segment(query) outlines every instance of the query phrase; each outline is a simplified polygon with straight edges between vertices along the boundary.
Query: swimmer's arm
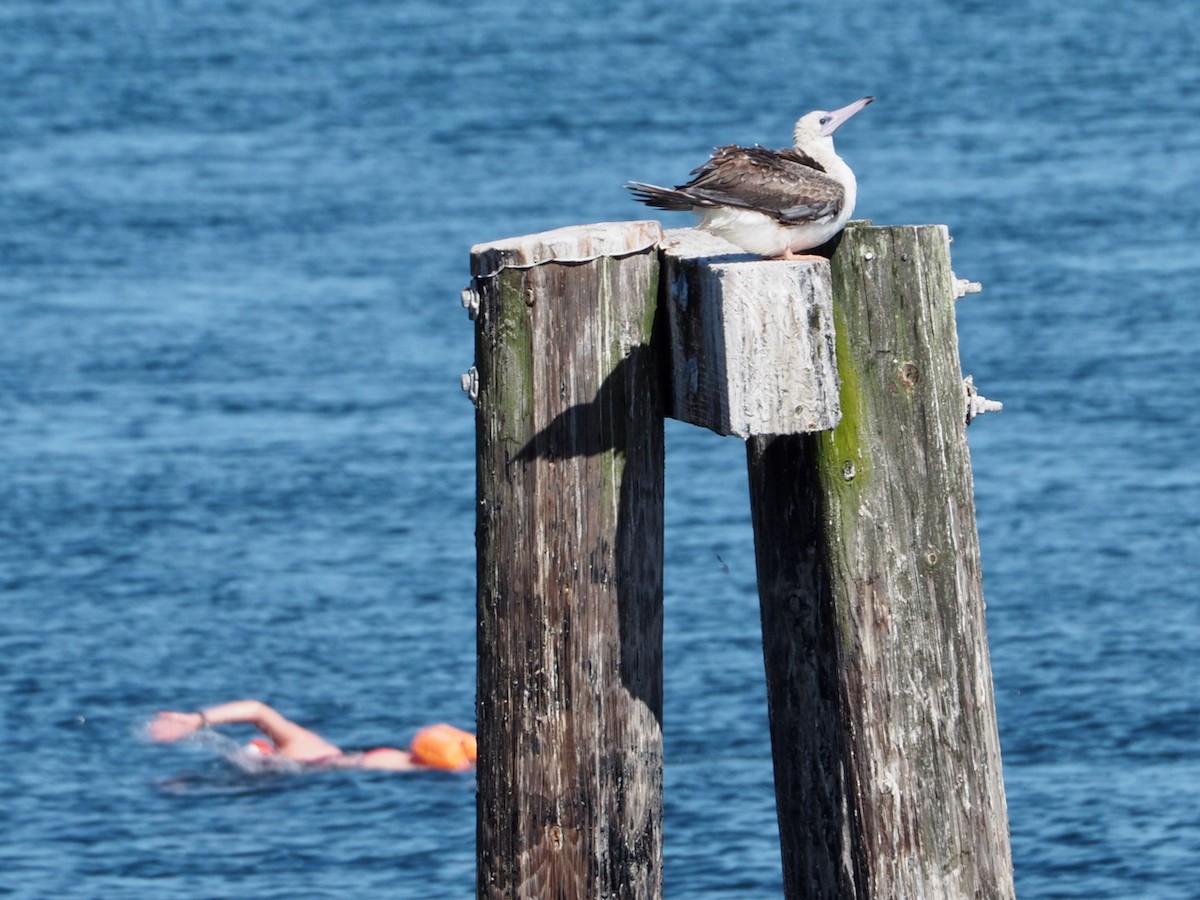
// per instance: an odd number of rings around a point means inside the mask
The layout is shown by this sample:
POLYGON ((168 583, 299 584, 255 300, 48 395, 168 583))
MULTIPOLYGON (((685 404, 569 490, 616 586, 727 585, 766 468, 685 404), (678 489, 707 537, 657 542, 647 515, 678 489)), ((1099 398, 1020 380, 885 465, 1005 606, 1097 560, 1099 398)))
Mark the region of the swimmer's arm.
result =
POLYGON ((273 739, 271 718, 283 719, 276 712, 258 701, 246 700, 218 705, 194 712, 160 711, 149 727, 150 736, 155 740, 171 742, 184 738, 205 727, 224 724, 243 723, 252 724, 273 739))
POLYGON ((258 700, 240 700, 206 708, 194 714, 199 720, 196 727, 213 726, 228 724, 251 724, 278 744, 278 736, 286 735, 289 726, 299 728, 285 718, 272 708, 258 700))
POLYGON ((199 713, 195 713, 172 711, 160 711, 147 727, 147 733, 151 739, 160 742, 174 742, 185 738, 205 726, 205 718, 199 713))
POLYGON ((241 700, 210 707, 192 713, 168 711, 160 712, 149 728, 150 737, 159 741, 174 741, 184 738, 207 725, 212 726, 227 724, 251 724, 271 740, 282 755, 299 760, 305 760, 340 754, 340 749, 326 741, 318 735, 289 720, 268 705, 257 700, 241 700))

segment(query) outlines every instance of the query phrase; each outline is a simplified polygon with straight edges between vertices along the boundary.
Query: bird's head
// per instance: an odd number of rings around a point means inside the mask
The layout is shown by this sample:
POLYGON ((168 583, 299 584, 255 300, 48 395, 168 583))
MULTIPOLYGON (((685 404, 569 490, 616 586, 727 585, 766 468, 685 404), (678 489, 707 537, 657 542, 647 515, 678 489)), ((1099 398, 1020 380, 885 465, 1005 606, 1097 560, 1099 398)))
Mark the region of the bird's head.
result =
POLYGON ((794 131, 794 143, 797 148, 810 148, 826 144, 832 149, 832 134, 846 121, 873 101, 874 96, 866 96, 837 110, 829 111, 818 110, 808 113, 797 121, 794 131))

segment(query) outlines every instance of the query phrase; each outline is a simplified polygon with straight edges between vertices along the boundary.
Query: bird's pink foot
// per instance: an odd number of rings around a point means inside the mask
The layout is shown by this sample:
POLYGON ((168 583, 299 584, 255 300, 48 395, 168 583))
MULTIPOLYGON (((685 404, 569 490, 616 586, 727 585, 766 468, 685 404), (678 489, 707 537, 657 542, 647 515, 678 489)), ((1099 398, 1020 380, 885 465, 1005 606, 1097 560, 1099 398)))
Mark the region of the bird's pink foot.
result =
POLYGON ((795 253, 789 248, 782 253, 778 255, 770 257, 765 257, 766 259, 790 261, 805 260, 822 260, 826 257, 811 254, 795 253))

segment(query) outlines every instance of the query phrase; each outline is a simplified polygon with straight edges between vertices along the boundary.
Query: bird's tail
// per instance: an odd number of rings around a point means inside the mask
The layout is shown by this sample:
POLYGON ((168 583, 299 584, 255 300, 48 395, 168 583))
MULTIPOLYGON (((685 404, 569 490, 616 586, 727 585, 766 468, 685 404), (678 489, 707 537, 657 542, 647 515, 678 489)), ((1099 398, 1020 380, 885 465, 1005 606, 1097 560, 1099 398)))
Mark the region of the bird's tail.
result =
POLYGON ((682 191, 638 182, 630 182, 626 186, 634 195, 637 200, 649 206, 659 209, 671 211, 689 211, 697 205, 696 200, 682 191))

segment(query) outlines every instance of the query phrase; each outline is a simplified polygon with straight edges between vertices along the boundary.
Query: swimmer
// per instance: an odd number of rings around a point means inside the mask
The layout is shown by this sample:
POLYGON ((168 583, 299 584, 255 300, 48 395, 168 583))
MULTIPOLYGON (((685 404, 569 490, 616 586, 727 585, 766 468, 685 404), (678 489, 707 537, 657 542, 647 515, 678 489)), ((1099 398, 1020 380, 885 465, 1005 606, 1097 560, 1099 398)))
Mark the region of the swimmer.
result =
POLYGON ((430 725, 418 731, 407 750, 379 747, 360 752, 345 752, 313 732, 289 720, 267 704, 254 700, 240 700, 211 707, 195 712, 160 711, 147 727, 150 738, 159 742, 173 742, 189 737, 206 728, 229 724, 249 724, 258 729, 267 739, 255 738, 246 748, 249 753, 278 757, 311 766, 399 771, 434 769, 462 771, 473 768, 477 752, 475 735, 445 724, 430 725))

